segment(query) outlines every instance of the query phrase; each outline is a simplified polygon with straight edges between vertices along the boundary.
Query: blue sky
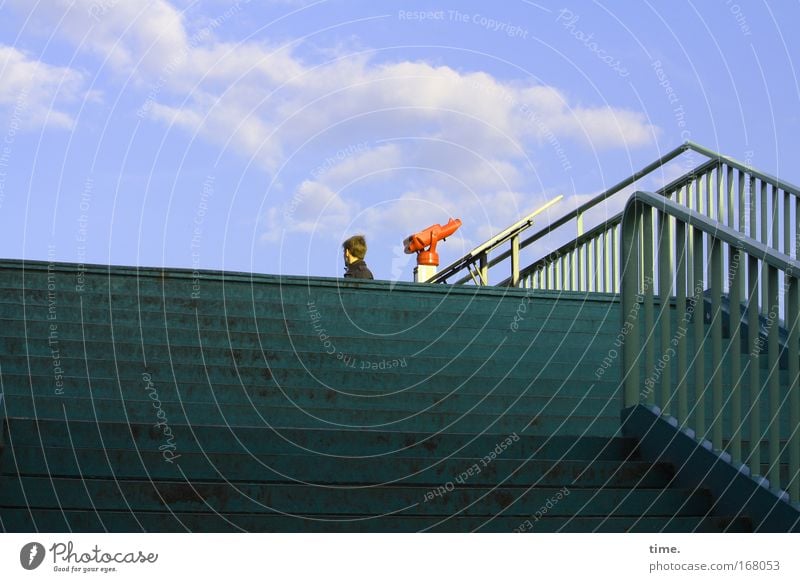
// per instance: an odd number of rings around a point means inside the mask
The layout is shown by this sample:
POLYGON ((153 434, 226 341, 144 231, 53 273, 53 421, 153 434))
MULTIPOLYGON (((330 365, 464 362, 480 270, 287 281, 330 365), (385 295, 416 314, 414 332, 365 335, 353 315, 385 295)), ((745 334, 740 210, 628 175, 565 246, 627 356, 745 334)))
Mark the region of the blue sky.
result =
MULTIPOLYGON (((414 261, 400 253, 402 240, 414 231, 459 216, 465 226, 439 248, 445 264, 559 193, 565 195, 556 212, 572 208, 689 139, 800 184, 800 80, 800 42, 793 30, 800 17, 800 3, 709 1, 620 3, 584 2, 462 2, 271 1, 0 0, 0 225, 6 258, 334 276, 342 275, 341 240, 358 231, 368 236, 368 262, 377 278, 410 280, 414 261)), ((656 188, 658 178, 639 186, 656 188)))

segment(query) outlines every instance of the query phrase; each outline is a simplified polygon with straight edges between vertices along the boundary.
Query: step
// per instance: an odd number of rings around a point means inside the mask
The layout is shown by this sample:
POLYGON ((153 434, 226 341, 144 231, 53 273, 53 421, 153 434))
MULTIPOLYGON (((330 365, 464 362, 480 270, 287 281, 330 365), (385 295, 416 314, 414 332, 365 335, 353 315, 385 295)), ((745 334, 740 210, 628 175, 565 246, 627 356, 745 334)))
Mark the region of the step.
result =
POLYGON ((470 532, 499 533, 517 532, 527 521, 535 524, 531 532, 579 532, 697 533, 752 532, 752 523, 742 518, 688 516, 665 519, 658 517, 581 517, 567 518, 546 516, 533 523, 533 516, 524 520, 519 517, 475 517, 449 516, 445 518, 413 516, 384 516, 377 518, 326 516, 239 514, 139 512, 135 514, 124 511, 96 511, 41 509, 0 509, 0 521, 8 532, 46 531, 55 533, 90 532, 225 532, 296 532, 300 533, 379 532, 405 533, 426 531, 433 532, 466 533, 470 532))
POLYGON ((544 379, 537 373, 529 377, 494 379, 477 376, 467 379, 453 377, 453 383, 447 382, 448 376, 440 375, 412 383, 398 375, 373 375, 375 381, 371 383, 360 382, 354 387, 352 382, 345 388, 332 387, 332 380, 346 381, 353 373, 337 376, 326 374, 324 379, 298 370, 280 375, 281 381, 264 382, 262 377, 255 381, 243 376, 227 380, 203 378, 203 382, 186 381, 169 373, 160 375, 154 373, 134 379, 107 378, 63 376, 61 386, 56 386, 53 374, 3 374, 4 389, 8 395, 32 395, 51 396, 60 393, 67 397, 136 398, 143 394, 148 395, 148 387, 151 382, 163 401, 176 400, 202 402, 233 402, 251 398, 268 398, 277 392, 289 395, 316 394, 327 400, 335 398, 331 393, 355 402, 360 398, 400 398, 440 399, 455 395, 486 397, 509 397, 513 399, 520 397, 570 399, 596 398, 612 401, 611 406, 621 406, 621 389, 618 383, 544 379))
POLYGON ((159 451, 57 447, 47 448, 18 446, 12 453, 0 456, 0 472, 6 475, 100 478, 174 480, 243 482, 327 484, 348 487, 372 484, 425 485, 434 488, 448 483, 481 486, 501 484, 505 486, 570 487, 666 487, 672 477, 671 467, 663 462, 655 465, 635 460, 584 460, 535 458, 516 459, 513 442, 493 457, 490 450, 483 458, 454 456, 443 458, 399 456, 380 456, 365 458, 337 457, 306 454, 260 455, 241 453, 188 452, 168 463, 159 451))
POLYGON ((111 343, 149 352, 161 349, 196 348, 201 345, 207 351, 239 349, 263 351, 324 352, 332 344, 341 352, 363 355, 377 353, 387 357, 450 357, 491 353, 502 343, 504 351, 498 356, 507 358, 506 352, 522 353, 533 344, 540 350, 597 351, 598 356, 605 356, 614 341, 613 332, 603 333, 597 329, 586 333, 548 327, 529 334, 513 332, 509 329, 476 331, 467 329, 451 329, 420 341, 419 333, 397 334, 381 336, 373 332, 368 335, 353 329, 337 329, 330 326, 316 330, 310 325, 296 333, 282 324, 277 328, 260 328, 259 333, 203 329, 180 329, 157 327, 124 326, 119 324, 112 326, 58 323, 51 331, 50 324, 39 322, 25 325, 5 320, 0 333, 0 353, 23 355, 50 352, 54 348, 77 354, 96 355, 96 350, 111 343))
MULTIPOLYGON (((453 455, 482 458, 512 434, 489 430, 482 434, 455 433, 405 432, 386 430, 304 429, 283 428, 279 431, 262 428, 198 426, 174 439, 179 454, 195 452, 266 455, 291 454, 318 454, 361 458, 382 455, 443 458, 453 455)), ((150 424, 15 419, 11 418, 4 422, 4 436, 7 446, 59 447, 156 451, 164 444, 164 433, 150 424)), ((628 458, 634 454, 635 440, 621 437, 543 435, 517 435, 520 440, 513 447, 514 459, 536 458, 557 459, 564 457, 574 460, 616 460, 628 458)))
POLYGON ((0 338, 0 354, 13 364, 15 359, 37 362, 36 358, 93 361, 101 362, 111 360, 134 362, 145 360, 155 363, 173 362, 221 365, 235 364, 242 367, 258 367, 267 362, 274 368, 287 368, 306 365, 321 369, 340 369, 344 366, 354 370, 370 369, 382 365, 397 368, 410 363, 420 369, 444 369, 456 362, 468 374, 471 370, 484 369, 490 374, 497 374, 499 370, 524 364, 539 365, 551 362, 595 365, 607 356, 609 343, 601 342, 593 343, 593 338, 567 336, 557 345, 549 346, 547 342, 518 344, 502 341, 495 345, 474 345, 467 343, 437 349, 440 355, 432 354, 418 344, 414 350, 395 349, 390 341, 373 341, 372 347, 331 337, 329 341, 299 342, 292 346, 266 342, 270 337, 263 338, 265 343, 238 344, 216 347, 173 343, 145 344, 140 343, 63 340, 48 342, 46 338, 37 341, 0 338))
POLYGON ((522 414, 446 413, 434 411, 425 413, 399 411, 303 408, 289 406, 256 408, 240 405, 180 404, 157 408, 152 401, 133 401, 97 400, 86 402, 71 398, 51 398, 39 405, 24 401, 24 397, 12 397, 5 404, 6 416, 13 418, 44 419, 58 419, 74 421, 98 421, 116 423, 151 424, 163 432, 165 424, 177 438, 199 426, 282 428, 387 429, 417 432, 436 432, 441 431, 475 433, 491 430, 497 432, 545 435, 549 434, 613 436, 619 429, 619 415, 611 408, 604 417, 595 414, 562 416, 542 414, 522 414))
POLYGON ((191 299, 189 293, 176 295, 146 294, 133 288, 121 289, 116 294, 82 294, 63 292, 50 293, 43 287, 20 290, 10 289, 0 278, 0 317, 23 317, 45 320, 48 314, 58 319, 73 314, 76 319, 89 308, 115 312, 120 309, 134 311, 141 317, 157 315, 163 318, 173 314, 213 314, 244 318, 267 317, 278 319, 297 319, 308 321, 316 311, 323 321, 332 318, 351 320, 360 325, 383 321, 409 325, 427 325, 449 321, 462 326, 481 327, 490 321, 511 321, 516 314, 521 321, 540 320, 555 316, 569 320, 585 318, 620 322, 618 304, 598 301, 551 299, 540 300, 511 295, 505 298, 491 297, 465 300, 461 297, 439 297, 431 301, 422 293, 405 294, 401 297, 381 289, 366 293, 360 291, 349 296, 320 294, 309 301, 307 296, 262 296, 254 299, 249 292, 243 297, 229 292, 205 299, 191 299), (369 309, 363 309, 365 298, 369 298, 369 309))
MULTIPOLYGON (((49 508, 113 510, 127 507, 135 511, 170 511, 266 512, 328 514, 334 507, 338 515, 376 516, 401 512, 407 515, 450 516, 455 515, 491 517, 500 513, 528 518, 563 491, 557 488, 501 487, 488 488, 463 486, 426 501, 427 488, 395 485, 360 488, 332 488, 327 486, 238 483, 234 486, 210 482, 174 482, 101 479, 0 476, 0 506, 14 506, 24 502, 31 508, 49 508)), ((573 487, 548 511, 551 516, 659 516, 663 517, 705 515, 712 499, 707 491, 686 489, 590 489, 573 487)))
MULTIPOLYGON (((454 388, 458 387, 473 376, 480 378, 488 385, 495 385, 508 379, 520 380, 583 382, 587 385, 597 382, 596 367, 588 364, 574 368, 575 361, 522 362, 510 368, 507 363, 490 361, 471 361, 472 369, 455 359, 442 359, 431 366, 416 366, 414 361, 406 361, 406 368, 385 360, 387 369, 380 369, 380 362, 370 364, 370 369, 356 372, 336 357, 325 353, 309 354, 299 363, 294 355, 267 353, 262 364, 253 366, 237 365, 233 355, 227 364, 206 364, 201 353, 189 363, 175 359, 171 362, 148 361, 128 359, 129 355, 109 350, 108 359, 90 360, 64 356, 0 357, 3 373, 18 376, 49 376, 52 383, 54 368, 61 368, 63 377, 86 378, 87 369, 92 381, 109 380, 136 383, 141 381, 143 374, 148 373, 154 378, 164 378, 191 383, 209 382, 227 384, 240 382, 253 387, 283 385, 308 386, 309 376, 336 388, 350 391, 371 390, 380 385, 384 392, 415 387, 423 383, 434 382, 454 388)), ((603 377, 607 386, 613 386, 613 372, 609 371, 603 377)))
MULTIPOLYGON (((294 408, 310 412, 316 411, 325 416, 345 410, 402 416, 439 413, 461 415, 471 414, 516 415, 584 416, 597 415, 619 416, 618 404, 599 397, 567 398, 451 394, 433 396, 423 393, 404 393, 380 397, 353 397, 325 389, 284 391, 277 389, 247 393, 243 390, 220 399, 209 389, 202 402, 189 398, 185 391, 177 393, 160 388, 157 392, 142 391, 138 394, 105 398, 92 391, 93 398, 80 397, 16 395, 5 393, 4 400, 10 415, 21 416, 20 411, 33 412, 40 418, 63 418, 62 405, 69 414, 83 410, 91 411, 99 417, 102 410, 114 411, 123 407, 131 415, 143 410, 151 414, 156 405, 151 393, 158 402, 158 407, 166 411, 184 412, 190 418, 210 416, 221 410, 227 418, 247 418, 260 411, 274 410, 276 414, 286 408, 294 408)), ((129 416, 127 421, 133 421, 135 416, 129 416)))
MULTIPOLYGON (((225 346, 231 343, 258 343, 259 338, 269 334, 270 330, 281 330, 274 336, 283 338, 308 337, 319 341, 319 335, 314 328, 314 321, 307 317, 297 319, 257 317, 252 318, 216 316, 211 314, 187 315, 172 314, 142 317, 140 312, 115 310, 111 321, 107 310, 89 309, 83 310, 83 322, 78 312, 70 312, 53 320, 31 317, 27 319, 4 317, 0 337, 33 338, 48 338, 52 330, 50 326, 55 322, 58 339, 158 343, 169 334, 170 341, 187 344, 198 343, 200 337, 203 345, 214 346, 225 346)), ((517 322, 522 332, 532 333, 561 330, 566 332, 615 339, 620 331, 620 324, 617 318, 561 318, 557 313, 545 319, 517 322)), ((445 333, 437 334, 435 343, 429 337, 425 345, 442 342, 462 343, 466 340, 490 345, 509 336, 508 331, 512 331, 513 318, 496 328, 492 327, 476 328, 465 325, 454 326, 444 325, 445 333)), ((393 340, 399 343, 411 342, 420 343, 419 329, 409 328, 396 332, 396 324, 376 323, 370 327, 371 338, 393 340)), ((363 334, 348 320, 336 318, 334 327, 326 323, 318 325, 337 337, 363 339, 363 334)))
POLYGON ((18 274, 4 270, 0 285, 0 303, 46 307, 50 301, 67 309, 89 304, 106 306, 110 303, 120 307, 144 311, 155 310, 165 304, 184 312, 193 313, 200 305, 218 312, 248 315, 254 312, 277 313, 293 308, 307 311, 315 306, 319 309, 349 311, 353 316, 363 312, 363 298, 369 297, 370 306, 380 311, 407 303, 409 316, 436 313, 449 313, 457 317, 466 310, 472 315, 490 316, 500 313, 534 313, 545 316, 555 304, 572 318, 583 311, 585 316, 591 312, 600 314, 619 309, 619 303, 606 295, 534 292, 512 289, 416 285, 398 285, 388 282, 379 282, 354 289, 307 286, 302 288, 271 283, 252 284, 239 282, 211 284, 205 281, 202 293, 193 297, 192 280, 185 280, 179 285, 163 285, 163 280, 151 278, 112 278, 110 289, 106 275, 95 290, 91 286, 99 283, 95 279, 80 292, 75 291, 74 285, 59 283, 58 277, 50 290, 47 277, 29 277, 23 282, 18 274))

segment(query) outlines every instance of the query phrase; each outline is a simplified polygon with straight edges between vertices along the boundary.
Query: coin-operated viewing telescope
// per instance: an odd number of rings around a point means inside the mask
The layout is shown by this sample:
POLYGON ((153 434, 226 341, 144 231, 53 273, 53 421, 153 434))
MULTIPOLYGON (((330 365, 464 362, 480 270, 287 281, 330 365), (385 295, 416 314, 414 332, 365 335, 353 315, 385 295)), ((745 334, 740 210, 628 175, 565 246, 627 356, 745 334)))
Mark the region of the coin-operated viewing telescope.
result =
POLYGON ((439 258, 436 248, 438 242, 453 234, 462 224, 461 220, 451 218, 446 225, 436 224, 408 237, 404 241, 404 250, 406 254, 417 253, 417 266, 414 271, 414 282, 423 282, 435 275, 439 264, 439 258))

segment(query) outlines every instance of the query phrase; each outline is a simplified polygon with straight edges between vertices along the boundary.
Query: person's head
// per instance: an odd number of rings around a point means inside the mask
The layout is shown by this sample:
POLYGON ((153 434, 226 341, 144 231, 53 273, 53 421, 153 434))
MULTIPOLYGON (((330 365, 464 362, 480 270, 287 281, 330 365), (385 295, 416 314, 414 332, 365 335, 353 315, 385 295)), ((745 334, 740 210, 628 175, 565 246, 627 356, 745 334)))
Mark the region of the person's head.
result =
POLYGON ((362 235, 356 235, 349 238, 342 243, 343 250, 346 264, 348 265, 358 260, 364 259, 367 251, 367 247, 365 237, 362 235))

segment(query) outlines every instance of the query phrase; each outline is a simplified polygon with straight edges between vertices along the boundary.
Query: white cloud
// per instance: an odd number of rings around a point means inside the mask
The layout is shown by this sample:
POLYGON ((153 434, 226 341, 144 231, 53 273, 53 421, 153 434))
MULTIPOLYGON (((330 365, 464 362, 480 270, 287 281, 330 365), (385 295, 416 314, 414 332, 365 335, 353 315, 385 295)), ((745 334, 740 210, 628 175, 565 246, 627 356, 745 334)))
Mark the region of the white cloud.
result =
POLYGON ((264 224, 267 226, 260 240, 272 242, 278 240, 283 234, 300 233, 317 233, 324 239, 331 237, 341 239, 352 218, 353 209, 339 194, 320 182, 306 180, 300 185, 289 203, 285 204, 282 209, 271 208, 266 211, 264 224))
POLYGON ((108 61, 115 70, 126 75, 137 70, 153 74, 179 55, 188 53, 190 49, 181 13, 165 1, 132 2, 120 0, 51 0, 46 3, 31 3, 26 0, 9 0, 9 4, 26 14, 32 25, 55 32, 72 42, 82 50, 87 50, 108 61))
POLYGON ((71 68, 53 66, 33 59, 15 48, 0 45, 0 107, 11 112, 11 116, 18 119, 17 123, 21 129, 42 125, 70 129, 74 126, 74 120, 71 114, 62 109, 61 105, 87 97, 84 91, 85 81, 83 74, 71 68))
POLYGON ((362 153, 346 157, 339 163, 323 174, 325 182, 334 186, 343 187, 355 180, 359 180, 377 174, 383 179, 387 178, 386 173, 401 166, 404 162, 404 151, 396 144, 385 144, 372 149, 367 149, 362 153))
POLYGON ((423 191, 407 191, 396 198, 371 205, 362 211, 359 218, 369 232, 393 233, 395 239, 400 240, 433 224, 444 222, 450 217, 458 217, 458 204, 454 199, 436 188, 429 188, 423 191))
MULTIPOLYGON (((247 10, 247 6, 237 4, 198 30, 191 31, 184 14, 163 0, 139 3, 87 0, 60 0, 63 14, 51 7, 34 11, 38 19, 58 21, 60 33, 106 58, 118 72, 160 89, 155 98, 162 107, 177 110, 187 109, 215 131, 204 133, 226 144, 230 139, 250 155, 255 155, 265 140, 277 140, 282 146, 270 149, 277 157, 321 131, 326 131, 344 120, 370 116, 370 127, 383 128, 386 133, 403 129, 414 135, 442 135, 476 151, 519 156, 519 144, 551 131, 562 139, 589 139, 595 147, 635 146, 651 142, 656 131, 640 113, 604 105, 593 107, 571 105, 565 95, 556 88, 532 84, 502 82, 484 72, 467 73, 422 62, 373 63, 364 56, 345 56, 315 67, 304 62, 289 49, 251 40, 236 44, 219 41, 214 33, 229 12, 247 10), (252 136, 229 124, 230 117, 251 120, 252 136), (227 127, 230 131, 221 133, 219 127, 227 127)), ((275 169, 277 160, 262 159, 268 169, 275 169)))
MULTIPOLYGON (((223 147, 234 147, 274 175, 289 157, 320 146, 316 139, 323 135, 326 144, 350 144, 369 141, 369 150, 336 162, 324 174, 296 185, 292 201, 264 210, 268 240, 278 231, 306 232, 323 227, 336 236, 355 219, 379 229, 414 230, 459 214, 481 217, 466 236, 491 235, 543 201, 518 192, 530 189, 532 161, 557 157, 565 167, 567 141, 575 147, 624 148, 652 143, 659 131, 639 112, 600 103, 596 105, 579 103, 557 88, 522 80, 504 81, 482 71, 462 71, 421 61, 376 62, 365 53, 351 54, 339 47, 319 65, 300 58, 292 43, 282 46, 252 39, 238 43, 220 40, 217 29, 239 12, 253 8, 246 3, 215 6, 217 16, 193 19, 164 0, 136 3, 111 0, 54 0, 55 5, 33 10, 36 20, 53 25, 76 45, 107 60, 121 78, 133 78, 143 94, 142 112, 158 122, 174 123, 223 147), (346 185, 373 173, 387 187, 370 195, 352 191, 346 185), (401 167, 422 168, 415 177, 401 167), (289 221, 286 210, 294 204, 289 221)), ((13 0, 14 4, 30 12, 24 0, 13 0)))

